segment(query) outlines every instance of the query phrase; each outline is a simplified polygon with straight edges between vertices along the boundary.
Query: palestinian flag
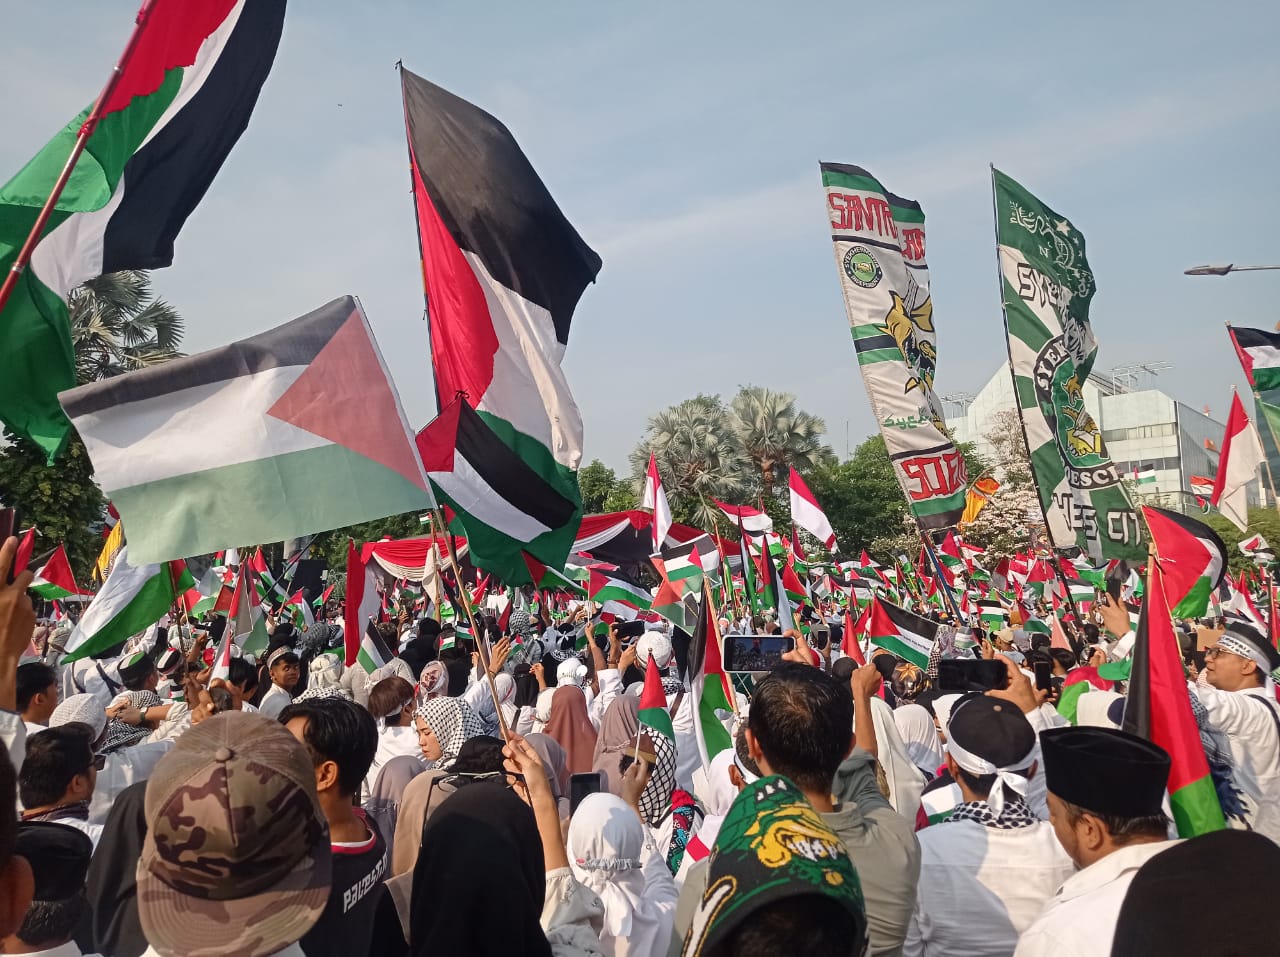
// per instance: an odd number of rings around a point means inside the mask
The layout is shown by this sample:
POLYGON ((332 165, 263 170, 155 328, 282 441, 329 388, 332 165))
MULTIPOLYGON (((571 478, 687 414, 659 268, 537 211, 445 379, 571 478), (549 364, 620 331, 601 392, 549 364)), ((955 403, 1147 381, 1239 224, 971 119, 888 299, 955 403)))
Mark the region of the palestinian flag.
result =
POLYGON ((577 594, 585 594, 586 590, 582 585, 543 563, 531 555, 523 554, 523 559, 527 575, 537 589, 545 591, 561 589, 571 591, 577 594))
POLYGON ((461 425, 452 477, 432 476, 471 542, 472 561, 514 585, 523 581, 522 551, 562 568, 581 522, 581 501, 576 475, 583 448, 582 419, 561 365, 576 304, 601 267, 601 261, 569 223, 508 130, 490 114, 406 70, 400 71, 427 306, 437 405, 442 411, 455 397, 464 397, 485 429, 470 420, 461 425))
POLYGON ((767 513, 747 506, 734 506, 713 499, 714 504, 731 520, 741 528, 755 536, 759 536, 773 530, 772 521, 767 513))
POLYGON ((1226 827, 1191 705, 1177 639, 1168 610, 1164 573, 1159 561, 1148 571, 1151 579, 1137 630, 1123 720, 1123 729, 1148 739, 1168 752, 1172 760, 1168 788, 1169 798, 1179 837, 1187 838, 1226 827))
POLYGON ((591 569, 588 587, 588 598, 600 604, 611 602, 621 602, 639 610, 648 610, 652 604, 652 598, 646 590, 622 579, 591 569))
POLYGON ((375 622, 370 621, 366 627, 362 637, 357 655, 357 661, 368 675, 389 662, 394 657, 382 638, 375 622))
POLYGON ((1140 485, 1149 484, 1155 484, 1157 480, 1155 469, 1151 467, 1141 467, 1135 466, 1133 476, 1135 482, 1140 485))
POLYGON ((349 539, 346 567, 346 587, 343 631, 345 650, 344 664, 348 667, 356 663, 363 643, 362 638, 369 623, 376 620, 380 610, 380 598, 377 588, 377 580, 372 561, 367 564, 361 561, 361 556, 353 541, 349 539))
POLYGON ((861 648, 860 638, 864 634, 872 612, 871 604, 861 611, 856 623, 848 610, 845 611, 841 644, 841 652, 847 657, 851 657, 861 666, 867 664, 861 648))
POLYGON ((315 623, 314 613, 305 599, 303 590, 299 589, 296 593, 287 600, 281 611, 282 616, 288 613, 292 617, 296 626, 301 630, 305 630, 315 623))
POLYGON ((433 501, 399 399, 361 306, 348 295, 278 328, 237 343, 64 392, 59 398, 88 449, 98 480, 122 514, 135 561, 162 560, 185 554, 207 554, 232 542, 281 540, 433 506, 433 501))
POLYGON ((1255 480, 1264 456, 1259 436, 1244 410, 1238 395, 1233 395, 1231 408, 1226 426, 1211 503, 1227 518, 1243 531, 1247 531, 1247 485, 1255 480))
POLYGON ((690 645, 689 670, 692 675, 691 690, 696 707, 695 734, 703 767, 710 767, 711 759, 720 753, 733 747, 733 741, 716 712, 733 712, 733 692, 728 677, 723 668, 721 640, 710 604, 706 602, 699 614, 690 645))
POLYGON ((1258 564, 1271 563, 1275 558, 1274 553, 1262 535, 1252 535, 1238 542, 1238 547, 1242 554, 1252 559, 1258 564))
POLYGON ((650 610, 686 632, 690 631, 699 607, 695 596, 688 592, 684 582, 671 580, 664 578, 656 590, 651 605, 650 610))
POLYGON ((1167 509, 1143 506, 1143 512, 1154 544, 1158 562, 1162 571, 1166 597, 1176 604, 1169 610, 1174 618, 1199 618, 1206 616, 1210 596, 1220 585, 1227 566, 1225 545, 1219 536, 1205 524, 1167 509))
POLYGON ((872 601, 868 630, 868 638, 870 646, 882 648, 922 668, 927 668, 930 653, 933 647, 938 627, 937 623, 916 615, 890 603, 876 599, 872 601))
POLYGON ((666 697, 659 669, 651 665, 645 667, 644 682, 637 716, 641 727, 660 733, 674 743, 674 732, 671 716, 668 710, 666 697))
POLYGON ((230 670, 232 635, 230 628, 225 628, 214 655, 210 677, 210 682, 215 679, 228 680, 230 676, 230 670))
POLYGON ((674 550, 660 558, 655 557, 653 561, 663 578, 682 585, 684 592, 701 594, 704 572, 700 556, 695 546, 674 550))
POLYGON ((194 586, 194 580, 183 561, 133 566, 129 561, 127 545, 120 552, 109 576, 101 589, 85 610, 66 644, 64 663, 101 654, 154 624, 172 607, 176 597, 194 586))
POLYGON ((837 540, 830 523, 810 489, 793 466, 790 471, 789 487, 790 493, 790 506, 793 522, 814 536, 831 552, 837 548, 837 540))
POLYGON ((756 567, 752 556, 748 537, 740 520, 739 525, 739 560, 742 566, 742 578, 748 610, 754 612, 760 610, 760 596, 757 582, 756 567))
POLYGON ((259 655, 267 649, 270 637, 266 629, 266 621, 256 592, 255 573, 247 562, 241 569, 228 613, 228 629, 232 631, 234 641, 241 645, 244 654, 259 655))
POLYGON ((1257 329, 1228 326, 1228 330, 1248 381, 1256 392, 1266 392, 1280 388, 1280 332, 1271 332, 1257 329))
POLYGON ((89 594, 80 590, 76 584, 65 550, 64 545, 60 543, 34 573, 34 578, 29 589, 46 600, 52 600, 74 595, 89 594))
POLYGON ((318 609, 323 608, 328 601, 334 589, 334 585, 330 585, 325 588, 322 594, 315 599, 312 603, 314 607, 318 609))
POLYGON ((1099 667, 1081 666, 1073 669, 1065 676, 1059 699, 1055 707, 1057 711, 1073 725, 1078 723, 1077 717, 1080 697, 1092 689, 1105 690, 1113 690, 1116 681, 1128 681, 1131 671, 1131 660, 1127 659, 1119 662, 1109 662, 1099 667))
POLYGON ((209 187, 249 120, 260 90, 272 66, 283 23, 286 0, 152 0, 140 21, 109 97, 101 105, 94 128, 91 107, 72 120, 0 192, 0 273, 7 276, 88 120, 92 132, 29 264, 0 316, 0 417, 10 429, 40 445, 53 460, 68 435, 69 425, 58 404, 56 394, 77 382, 67 304, 72 291, 92 277, 123 270, 151 270, 172 264, 176 236, 209 187))

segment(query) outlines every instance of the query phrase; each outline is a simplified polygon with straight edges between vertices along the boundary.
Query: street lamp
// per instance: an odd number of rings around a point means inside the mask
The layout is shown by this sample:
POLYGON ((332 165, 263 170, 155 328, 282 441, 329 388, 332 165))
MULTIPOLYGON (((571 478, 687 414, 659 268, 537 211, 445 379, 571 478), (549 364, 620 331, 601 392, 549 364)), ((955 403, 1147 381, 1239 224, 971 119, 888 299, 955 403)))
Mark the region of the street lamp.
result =
POLYGON ((1280 265, 1242 266, 1231 264, 1224 265, 1202 265, 1185 270, 1184 274, 1190 276, 1224 276, 1232 272, 1280 270, 1280 265))

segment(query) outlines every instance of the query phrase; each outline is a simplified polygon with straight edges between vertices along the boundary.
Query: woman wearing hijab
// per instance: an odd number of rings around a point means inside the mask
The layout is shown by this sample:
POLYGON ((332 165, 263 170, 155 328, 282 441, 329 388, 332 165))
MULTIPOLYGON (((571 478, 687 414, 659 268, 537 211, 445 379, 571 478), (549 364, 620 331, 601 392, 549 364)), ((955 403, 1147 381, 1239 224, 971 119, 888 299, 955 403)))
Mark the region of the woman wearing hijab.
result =
POLYGON ((937 774, 939 767, 946 762, 940 750, 940 744, 933 716, 921 704, 910 703, 901 705, 893 711, 894 720, 910 760, 931 779, 937 774))
POLYGON ((412 879, 410 940, 413 957, 465 954, 475 957, 587 957, 605 954, 598 937, 603 910, 600 900, 574 879, 561 841, 558 815, 547 778, 531 745, 515 736, 506 750, 508 773, 521 774, 530 803, 524 803, 511 788, 499 783, 479 782, 446 800, 427 822, 412 879))
MULTIPOLYGON (((491 736, 499 736, 500 732, 498 713, 495 708, 493 694, 488 685, 488 681, 482 677, 470 687, 464 699, 472 703, 473 709, 485 726, 485 733, 491 736)), ((509 730, 515 728, 519 710, 514 705, 516 689, 515 681, 508 673, 501 672, 493 678, 493 690, 496 690, 506 726, 509 730)))
POLYGON ((568 852, 571 871, 581 883, 600 897, 604 906, 604 925, 600 938, 616 957, 658 957, 666 953, 671 941, 678 891, 664 860, 634 808, 613 794, 592 794, 584 799, 575 813, 568 831, 568 852))
POLYGON ((485 734, 484 725, 468 704, 458 698, 438 697, 421 702, 415 711, 414 722, 422 755, 429 769, 444 767, 454 760, 464 742, 470 738, 485 734))
POLYGON ((593 756, 597 742, 597 734, 588 714, 586 700, 581 690, 573 686, 563 686, 556 689, 552 698, 551 713, 544 731, 561 745, 566 752, 568 769, 571 774, 592 771, 593 756))
POLYGON ((419 694, 421 701, 429 700, 433 698, 447 696, 449 684, 449 677, 446 665, 438 660, 434 660, 427 663, 422 669, 419 679, 419 694))
POLYGON ((621 795, 622 773, 620 766, 626 749, 635 742, 638 731, 638 699, 629 693, 617 697, 610 703, 604 714, 593 755, 592 769, 601 772, 605 779, 602 783, 609 792, 615 795, 621 795))
POLYGON ((138 913, 136 871, 147 829, 147 820, 144 809, 146 781, 140 781, 124 789, 114 800, 96 849, 91 859, 86 880, 86 895, 92 909, 92 942, 81 940, 81 950, 86 953, 94 951, 114 957, 140 957, 149 946, 141 927, 138 913))
POLYGON ((565 751, 555 739, 545 734, 529 734, 525 739, 536 751, 545 771, 563 821, 570 817, 570 807, 569 796, 571 775, 567 767, 565 751))

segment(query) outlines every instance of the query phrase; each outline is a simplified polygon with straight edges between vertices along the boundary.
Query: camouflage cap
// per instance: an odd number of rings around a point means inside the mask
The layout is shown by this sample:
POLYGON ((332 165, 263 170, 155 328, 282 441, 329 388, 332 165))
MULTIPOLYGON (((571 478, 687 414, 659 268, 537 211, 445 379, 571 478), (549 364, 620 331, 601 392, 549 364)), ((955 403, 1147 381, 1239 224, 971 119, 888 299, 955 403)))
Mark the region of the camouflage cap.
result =
POLYGON ((146 787, 145 811, 148 829, 137 871, 139 916, 147 941, 164 957, 223 957, 230 954, 265 957, 300 939, 318 920, 329 898, 332 863, 327 825, 319 806, 312 763, 304 748, 283 726, 261 715, 234 711, 215 716, 188 730, 158 763, 146 787))

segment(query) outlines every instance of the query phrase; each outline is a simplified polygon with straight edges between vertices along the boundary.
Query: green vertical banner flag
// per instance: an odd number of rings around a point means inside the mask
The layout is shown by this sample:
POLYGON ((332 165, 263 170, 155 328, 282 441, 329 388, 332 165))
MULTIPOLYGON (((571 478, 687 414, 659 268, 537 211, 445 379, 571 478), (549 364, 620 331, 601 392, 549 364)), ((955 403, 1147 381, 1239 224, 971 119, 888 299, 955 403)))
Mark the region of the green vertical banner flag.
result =
POLYGON ((822 162, 821 170, 837 267, 856 352, 872 411, 879 423, 896 476, 915 519, 924 528, 955 526, 963 512, 968 481, 964 461, 945 428, 942 407, 933 387, 937 359, 936 338, 925 248, 924 215, 918 203, 893 195, 862 167, 822 162))
POLYGON ((1052 544, 1058 548, 1078 547, 1094 559, 1138 559, 1145 555, 1138 518, 1121 484, 1121 475, 1107 453, 1098 425, 1086 408, 1083 388, 1096 359, 1097 345, 1088 317, 1089 304, 1096 287, 1086 259, 1084 238, 1071 222, 1057 214, 1012 179, 993 169, 996 228, 1010 366, 1035 482, 1052 544))

